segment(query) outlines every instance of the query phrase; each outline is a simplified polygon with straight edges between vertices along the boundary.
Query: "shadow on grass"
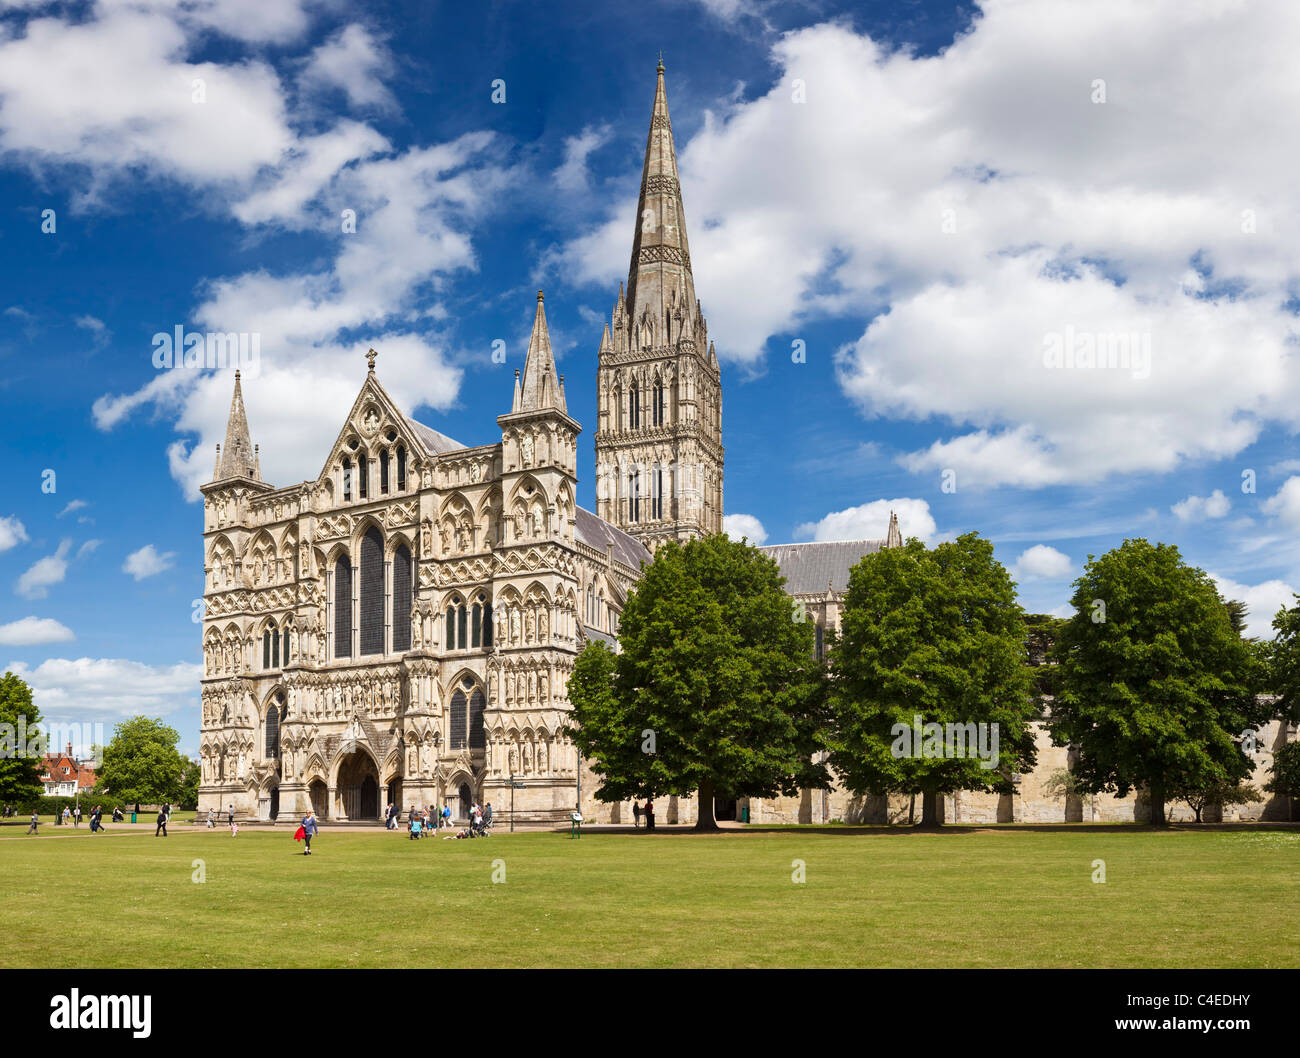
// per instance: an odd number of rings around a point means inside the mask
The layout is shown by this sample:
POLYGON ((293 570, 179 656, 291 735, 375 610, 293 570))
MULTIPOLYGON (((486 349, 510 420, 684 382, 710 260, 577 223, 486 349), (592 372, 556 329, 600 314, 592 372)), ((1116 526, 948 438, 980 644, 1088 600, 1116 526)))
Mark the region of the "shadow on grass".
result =
MULTIPOLYGON (((1218 832, 1253 833, 1300 832, 1300 822, 1251 822, 1211 824, 1175 823, 1163 827, 1144 824, 1115 822, 1111 823, 1041 824, 948 824, 938 827, 922 827, 918 825, 770 824, 723 824, 715 831, 700 831, 689 825, 673 825, 658 827, 652 832, 620 825, 584 826, 583 835, 635 835, 650 838, 660 836, 683 837, 730 837, 761 834, 819 834, 843 836, 903 837, 925 835, 956 836, 993 833, 1012 834, 1102 833, 1109 834, 1136 833, 1199 833, 1218 832)), ((570 834, 566 828, 550 831, 559 834, 570 834)))

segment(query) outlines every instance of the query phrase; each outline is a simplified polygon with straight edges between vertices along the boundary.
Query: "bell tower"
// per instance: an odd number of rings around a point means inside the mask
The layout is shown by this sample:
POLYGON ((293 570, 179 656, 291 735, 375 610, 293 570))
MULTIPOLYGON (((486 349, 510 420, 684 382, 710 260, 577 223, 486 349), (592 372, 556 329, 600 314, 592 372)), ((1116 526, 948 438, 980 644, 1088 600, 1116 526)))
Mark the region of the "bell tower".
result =
POLYGON ((604 328, 598 355, 598 419, 595 440, 597 471, 597 515, 654 548, 665 542, 721 532, 723 468, 720 369, 694 285, 684 213, 661 59, 647 140, 628 278, 620 288, 609 325, 604 328))

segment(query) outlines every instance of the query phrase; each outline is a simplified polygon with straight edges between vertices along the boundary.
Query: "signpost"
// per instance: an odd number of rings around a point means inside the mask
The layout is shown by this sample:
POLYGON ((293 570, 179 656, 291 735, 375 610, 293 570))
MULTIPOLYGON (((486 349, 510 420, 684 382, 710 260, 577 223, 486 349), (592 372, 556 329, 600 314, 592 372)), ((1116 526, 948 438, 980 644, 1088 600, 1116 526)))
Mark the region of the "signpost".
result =
POLYGON ((514 791, 517 789, 524 789, 526 784, 516 781, 512 772, 509 779, 509 783, 511 790, 511 812, 510 831, 514 833, 515 813, 515 798, 514 791))

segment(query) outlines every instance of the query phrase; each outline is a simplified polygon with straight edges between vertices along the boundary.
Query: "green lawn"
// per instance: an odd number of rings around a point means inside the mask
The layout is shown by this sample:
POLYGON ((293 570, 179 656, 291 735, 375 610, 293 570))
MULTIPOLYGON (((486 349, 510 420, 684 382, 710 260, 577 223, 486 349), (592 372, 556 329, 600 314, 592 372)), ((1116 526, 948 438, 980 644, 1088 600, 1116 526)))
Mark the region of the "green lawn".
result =
POLYGON ((148 831, 62 832, 43 827, 38 839, 6 826, 0 834, 0 967, 623 966, 1300 967, 1294 923, 1300 918, 1300 831, 1273 827, 1155 832, 1133 827, 1059 830, 988 828, 925 834, 896 829, 754 829, 707 837, 684 833, 588 833, 579 841, 554 833, 499 834, 475 841, 408 840, 404 834, 323 829, 308 860, 286 828, 229 833, 176 826, 166 841, 148 831), (1093 883, 1094 860, 1105 860, 1106 884, 1093 883), (805 863, 806 882, 792 882, 795 859, 805 863), (196 858, 204 861, 206 882, 192 882, 196 858), (505 882, 494 884, 494 860, 504 860, 505 882))

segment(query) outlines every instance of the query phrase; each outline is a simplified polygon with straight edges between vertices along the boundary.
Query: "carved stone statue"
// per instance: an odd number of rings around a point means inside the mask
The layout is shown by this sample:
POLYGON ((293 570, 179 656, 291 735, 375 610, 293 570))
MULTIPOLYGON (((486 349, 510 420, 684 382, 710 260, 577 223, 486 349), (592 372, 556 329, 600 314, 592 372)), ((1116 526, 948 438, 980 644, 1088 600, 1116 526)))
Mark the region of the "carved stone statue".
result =
POLYGON ((522 462, 525 467, 531 467, 533 462, 534 454, 534 442, 531 434, 525 434, 521 442, 521 456, 522 462))

